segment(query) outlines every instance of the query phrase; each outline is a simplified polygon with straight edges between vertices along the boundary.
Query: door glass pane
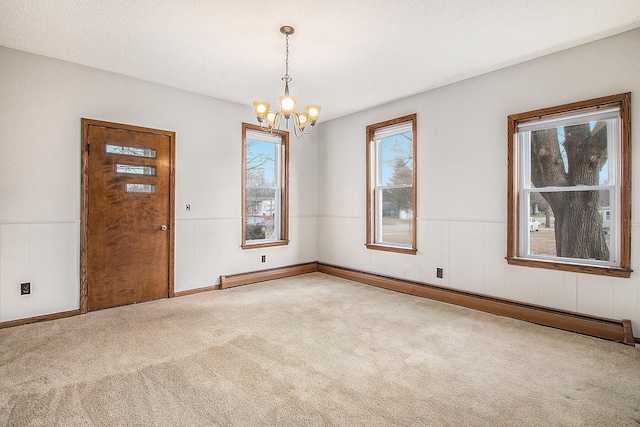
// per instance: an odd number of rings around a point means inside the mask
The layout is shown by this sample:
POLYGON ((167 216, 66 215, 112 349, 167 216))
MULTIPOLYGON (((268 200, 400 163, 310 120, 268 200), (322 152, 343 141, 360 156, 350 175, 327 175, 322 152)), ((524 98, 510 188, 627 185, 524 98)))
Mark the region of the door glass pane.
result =
POLYGON ((156 158, 156 150, 136 147, 122 146, 118 145, 106 144, 105 147, 105 152, 111 154, 115 154, 126 155, 130 156, 152 158, 156 158))
POLYGON ((145 184, 127 183, 126 186, 126 192, 129 193, 155 193, 156 189, 156 186, 151 184, 145 184))
POLYGON ((141 175, 149 175, 156 176, 156 168, 151 166, 133 165, 120 164, 116 164, 116 172, 121 173, 141 175))

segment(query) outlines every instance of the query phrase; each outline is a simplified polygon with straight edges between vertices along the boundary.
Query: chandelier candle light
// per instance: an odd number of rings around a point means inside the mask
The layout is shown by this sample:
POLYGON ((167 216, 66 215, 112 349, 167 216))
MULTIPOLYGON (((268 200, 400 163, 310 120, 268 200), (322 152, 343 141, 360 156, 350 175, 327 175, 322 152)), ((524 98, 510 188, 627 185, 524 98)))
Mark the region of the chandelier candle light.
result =
POLYGON ((284 95, 279 98, 280 104, 280 111, 273 111, 269 110, 270 103, 263 101, 254 101, 255 113, 261 129, 274 133, 280 129, 280 120, 283 116, 286 120, 288 129, 289 118, 294 115, 295 121, 294 132, 297 137, 310 133, 318 120, 321 108, 319 105, 311 104, 306 106, 306 113, 299 113, 295 111, 296 98, 290 95, 288 83, 293 80, 289 75, 289 35, 293 34, 295 30, 290 26, 282 26, 279 31, 286 36, 286 67, 285 74, 281 79, 285 84, 284 95), (312 127, 307 128, 307 124, 312 127), (305 133, 305 129, 309 129, 305 133))

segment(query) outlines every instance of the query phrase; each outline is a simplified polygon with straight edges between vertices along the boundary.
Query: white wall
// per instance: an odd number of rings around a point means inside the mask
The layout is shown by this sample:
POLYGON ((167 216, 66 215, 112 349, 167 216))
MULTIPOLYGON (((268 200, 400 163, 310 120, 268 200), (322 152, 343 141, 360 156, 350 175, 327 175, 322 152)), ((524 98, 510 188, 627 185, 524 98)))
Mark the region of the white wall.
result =
POLYGON ((317 145, 314 133, 300 140, 292 137, 290 153, 290 243, 287 247, 241 250, 241 122, 255 122, 251 108, 124 76, 0 47, 0 322, 75 309, 79 308, 80 175, 81 117, 176 131, 176 262, 175 290, 180 291, 217 284, 221 275, 313 261, 317 260, 317 145), (19 284, 26 281, 32 282, 32 295, 19 296, 19 284), (267 254, 267 263, 259 263, 260 254, 267 254), (191 204, 191 212, 184 211, 186 203, 191 204))
POLYGON ((633 181, 632 268, 640 270, 640 138, 640 106, 640 29, 626 33, 524 63, 321 124, 319 142, 319 261, 346 267, 598 316, 632 320, 635 335, 640 334, 640 273, 634 272, 629 279, 623 279, 506 265, 506 247, 507 115, 624 92, 632 92, 633 181), (406 255, 365 249, 365 126, 412 113, 418 113, 417 152, 418 192, 417 255, 406 255), (444 268, 444 279, 435 278, 436 267, 444 268))

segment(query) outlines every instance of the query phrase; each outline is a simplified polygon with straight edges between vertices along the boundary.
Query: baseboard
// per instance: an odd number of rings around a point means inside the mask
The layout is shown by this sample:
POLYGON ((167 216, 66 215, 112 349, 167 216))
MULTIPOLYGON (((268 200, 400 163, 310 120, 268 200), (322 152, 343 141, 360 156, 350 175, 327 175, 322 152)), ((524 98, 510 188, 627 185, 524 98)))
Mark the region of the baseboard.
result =
POLYGON ((375 286, 478 310, 565 330, 609 340, 621 342, 630 345, 635 345, 638 339, 633 337, 630 320, 617 320, 592 316, 540 306, 469 292, 455 290, 434 285, 379 275, 322 263, 318 263, 318 271, 327 274, 375 286))
POLYGON ((23 325, 33 323, 46 321, 53 320, 80 315, 80 310, 71 310, 73 311, 68 311, 33 317, 20 319, 11 321, 0 322, 0 329, 23 325))
POLYGON ((309 263, 295 265, 271 269, 245 273, 230 275, 224 275, 220 277, 220 285, 221 289, 226 289, 231 287, 254 283, 281 278, 293 276, 317 271, 318 267, 317 262, 313 262, 309 263))
POLYGON ((174 297, 179 297, 189 295, 221 289, 221 285, 213 285, 211 286, 210 286, 198 288, 182 291, 174 292, 173 298, 174 297))

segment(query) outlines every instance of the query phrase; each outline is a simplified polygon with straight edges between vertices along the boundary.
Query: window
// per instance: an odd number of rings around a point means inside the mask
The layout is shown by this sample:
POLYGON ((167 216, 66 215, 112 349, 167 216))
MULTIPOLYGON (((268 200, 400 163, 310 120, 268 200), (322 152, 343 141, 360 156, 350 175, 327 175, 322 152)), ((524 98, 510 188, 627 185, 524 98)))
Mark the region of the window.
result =
POLYGON ((288 244, 288 145, 289 141, 287 132, 278 132, 273 135, 263 131, 257 126, 243 123, 243 156, 242 205, 243 219, 242 224, 243 249, 288 244))
POLYGON ((631 216, 630 193, 630 94, 626 93, 592 100, 508 116, 508 180, 507 261, 512 264, 622 277, 630 277, 630 226, 631 216))
POLYGON ((396 252, 416 254, 416 173, 415 164, 416 142, 416 114, 368 126, 367 127, 367 248, 396 252))

